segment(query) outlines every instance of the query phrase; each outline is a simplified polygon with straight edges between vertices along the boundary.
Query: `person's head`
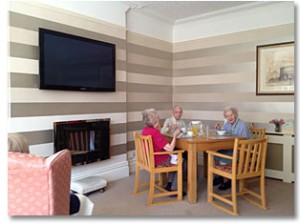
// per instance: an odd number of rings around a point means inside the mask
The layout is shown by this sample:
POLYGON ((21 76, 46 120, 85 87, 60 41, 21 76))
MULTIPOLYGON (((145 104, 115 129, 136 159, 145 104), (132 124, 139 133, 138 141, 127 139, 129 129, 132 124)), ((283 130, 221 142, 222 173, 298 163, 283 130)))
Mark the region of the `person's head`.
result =
POLYGON ((11 152, 29 153, 29 146, 28 141, 25 136, 21 135, 23 134, 13 133, 9 133, 8 136, 8 151, 11 152))
POLYGON ((154 108, 149 108, 151 109, 147 109, 142 112, 143 119, 143 123, 144 122, 146 126, 153 127, 158 127, 159 125, 159 116, 157 112, 154 108))
POLYGON ((176 120, 180 120, 182 116, 183 112, 183 110, 181 106, 175 105, 173 108, 172 113, 176 120))
POLYGON ((227 107, 224 109, 224 113, 223 114, 225 119, 232 124, 235 122, 238 117, 238 112, 237 108, 233 107, 227 107))

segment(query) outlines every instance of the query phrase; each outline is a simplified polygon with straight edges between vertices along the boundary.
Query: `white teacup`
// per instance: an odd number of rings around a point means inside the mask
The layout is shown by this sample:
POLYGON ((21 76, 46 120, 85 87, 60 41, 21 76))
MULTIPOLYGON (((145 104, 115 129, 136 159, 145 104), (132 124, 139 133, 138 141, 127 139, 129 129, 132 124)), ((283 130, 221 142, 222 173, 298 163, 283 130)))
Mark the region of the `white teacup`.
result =
POLYGON ((193 131, 188 131, 187 134, 187 136, 192 137, 193 135, 193 131))

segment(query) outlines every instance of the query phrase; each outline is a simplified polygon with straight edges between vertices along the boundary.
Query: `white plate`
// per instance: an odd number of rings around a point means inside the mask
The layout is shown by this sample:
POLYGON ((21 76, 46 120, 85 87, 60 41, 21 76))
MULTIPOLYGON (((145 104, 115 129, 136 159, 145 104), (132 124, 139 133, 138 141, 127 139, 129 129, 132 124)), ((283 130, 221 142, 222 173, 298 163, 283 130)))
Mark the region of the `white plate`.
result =
POLYGON ((180 134, 176 137, 179 138, 192 138, 194 136, 189 136, 184 134, 180 134))

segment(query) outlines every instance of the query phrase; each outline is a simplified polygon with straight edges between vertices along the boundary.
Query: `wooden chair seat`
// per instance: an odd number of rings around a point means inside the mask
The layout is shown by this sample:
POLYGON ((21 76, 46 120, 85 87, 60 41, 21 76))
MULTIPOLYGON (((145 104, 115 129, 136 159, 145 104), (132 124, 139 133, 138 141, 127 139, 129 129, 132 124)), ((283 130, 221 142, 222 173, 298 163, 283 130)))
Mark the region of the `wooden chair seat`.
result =
POLYGON ((238 215, 237 202, 237 196, 240 196, 257 206, 263 209, 267 209, 265 187, 265 165, 267 149, 267 137, 261 139, 245 140, 235 139, 235 142, 232 156, 227 155, 212 151, 208 151, 208 188, 207 186, 208 194, 208 202, 232 215, 238 215), (213 175, 218 175, 226 178, 231 181, 231 194, 226 194, 219 192, 215 192, 213 188, 213 175), (253 190, 246 186, 245 180, 259 178, 260 183, 259 192, 253 190), (213 162, 215 156, 230 159, 233 163, 226 165, 214 166, 213 162), (237 187, 237 182, 239 182, 239 190, 237 187))
POLYGON ((155 205, 167 203, 174 202, 182 201, 183 197, 182 194, 183 190, 182 183, 182 156, 183 150, 178 150, 170 152, 165 151, 163 152, 154 152, 153 148, 152 137, 150 136, 144 136, 134 132, 135 145, 136 149, 136 174, 135 179, 134 190, 133 195, 137 195, 143 193, 149 193, 147 205, 155 205), (162 178, 163 174, 167 174, 170 172, 177 172, 177 191, 168 191, 164 188, 162 178), (177 154, 178 158, 178 164, 170 164, 155 166, 154 155, 169 155, 173 154, 177 154), (150 176, 149 182, 144 182, 140 183, 140 170, 144 170, 148 172, 150 176), (168 196, 175 195, 176 197, 172 198, 168 196), (158 179, 155 178, 158 176, 158 179))

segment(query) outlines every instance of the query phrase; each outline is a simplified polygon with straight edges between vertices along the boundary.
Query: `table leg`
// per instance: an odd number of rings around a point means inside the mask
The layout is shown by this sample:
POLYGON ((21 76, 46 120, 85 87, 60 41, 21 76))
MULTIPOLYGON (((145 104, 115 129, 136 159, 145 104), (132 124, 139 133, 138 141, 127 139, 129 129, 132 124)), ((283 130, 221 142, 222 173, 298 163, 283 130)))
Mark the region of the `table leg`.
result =
POLYGON ((195 144, 191 144, 189 145, 188 154, 188 182, 187 191, 188 201, 191 203, 196 203, 197 201, 197 148, 195 144))
POLYGON ((203 151, 203 177, 206 178, 207 178, 207 167, 208 163, 207 165, 208 159, 208 157, 206 151, 203 151))

